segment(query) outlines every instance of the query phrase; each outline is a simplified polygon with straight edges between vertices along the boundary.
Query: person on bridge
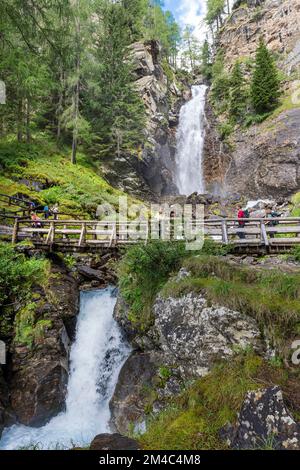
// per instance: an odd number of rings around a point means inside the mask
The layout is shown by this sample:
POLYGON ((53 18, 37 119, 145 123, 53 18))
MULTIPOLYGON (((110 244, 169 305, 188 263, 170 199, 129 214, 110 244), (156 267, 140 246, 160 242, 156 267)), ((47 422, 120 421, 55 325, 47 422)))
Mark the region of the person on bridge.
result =
POLYGON ((34 212, 31 213, 32 226, 34 228, 41 228, 42 226, 41 219, 37 216, 38 215, 34 212))
MULTIPOLYGON (((267 226, 272 227, 278 226, 279 222, 278 220, 273 220, 281 216, 275 210, 273 210, 272 207, 267 207, 266 210, 266 218, 269 219, 274 219, 267 223, 267 226)), ((276 234, 275 230, 274 232, 269 233, 270 237, 271 238, 275 238, 276 234)))
POLYGON ((58 216, 59 212, 58 204, 56 204, 52 207, 51 212, 53 215, 54 220, 58 220, 58 216))
POLYGON ((50 215, 50 211, 48 205, 45 205, 43 209, 44 217, 46 220, 48 219, 50 215))
MULTIPOLYGON (((245 227, 245 221, 241 219, 245 219, 246 217, 245 211, 243 209, 241 205, 239 205, 238 208, 238 215, 239 223, 238 221, 239 227, 239 228, 244 229, 245 227)), ((242 232, 237 232, 238 237, 241 239, 245 239, 246 237, 244 231, 240 231, 242 232)))

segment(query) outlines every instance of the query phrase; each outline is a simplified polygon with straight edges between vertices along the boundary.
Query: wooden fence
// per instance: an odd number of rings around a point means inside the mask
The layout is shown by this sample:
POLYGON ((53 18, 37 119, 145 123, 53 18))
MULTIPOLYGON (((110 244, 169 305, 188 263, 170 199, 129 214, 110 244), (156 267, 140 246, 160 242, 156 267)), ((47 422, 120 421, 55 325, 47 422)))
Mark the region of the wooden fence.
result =
MULTIPOLYGON (((138 224, 134 222, 126 222, 122 223, 110 221, 46 220, 34 224, 30 219, 14 218, 14 225, 9 226, 5 225, 0 226, 0 235, 10 236, 13 243, 24 240, 29 240, 36 246, 79 249, 93 247, 105 247, 109 248, 113 246, 131 244, 139 242, 147 243, 151 239, 156 239, 164 235, 164 239, 170 239, 179 241, 186 240, 183 232, 179 234, 175 228, 177 219, 172 219, 165 231, 162 221, 159 225, 146 222, 138 224)), ((239 247, 270 248, 275 247, 288 248, 300 244, 300 218, 245 219, 245 228, 238 224, 242 221, 235 218, 215 219, 200 221, 193 221, 193 233, 212 239, 217 243, 239 247)))

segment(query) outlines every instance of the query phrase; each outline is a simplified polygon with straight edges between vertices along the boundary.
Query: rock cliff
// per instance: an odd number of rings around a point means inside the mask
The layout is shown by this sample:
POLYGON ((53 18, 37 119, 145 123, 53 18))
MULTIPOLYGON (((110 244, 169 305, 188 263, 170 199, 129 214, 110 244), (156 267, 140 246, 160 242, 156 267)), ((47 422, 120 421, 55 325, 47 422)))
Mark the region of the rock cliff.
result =
POLYGON ((168 63, 164 61, 160 55, 161 49, 158 41, 150 41, 143 43, 138 42, 130 46, 136 79, 135 86, 144 103, 146 114, 145 143, 139 154, 139 158, 129 155, 115 156, 110 166, 106 168, 106 176, 114 185, 135 194, 145 196, 156 196, 176 194, 177 190, 173 182, 173 175, 176 138, 176 128, 178 121, 180 107, 182 103, 190 98, 190 90, 185 79, 179 80, 168 63))
POLYGON ((224 53, 225 67, 230 70, 237 59, 242 61, 254 58, 259 39, 262 35, 268 47, 274 54, 282 75, 282 87, 283 93, 281 106, 263 123, 252 126, 247 129, 238 130, 232 135, 230 148, 221 144, 217 137, 215 117, 208 112, 208 128, 205 152, 205 170, 208 189, 230 193, 238 192, 250 197, 278 197, 292 195, 300 186, 300 150, 299 129, 300 107, 299 92, 300 48, 300 0, 249 0, 245 2, 237 1, 231 15, 220 32, 218 45, 224 53))

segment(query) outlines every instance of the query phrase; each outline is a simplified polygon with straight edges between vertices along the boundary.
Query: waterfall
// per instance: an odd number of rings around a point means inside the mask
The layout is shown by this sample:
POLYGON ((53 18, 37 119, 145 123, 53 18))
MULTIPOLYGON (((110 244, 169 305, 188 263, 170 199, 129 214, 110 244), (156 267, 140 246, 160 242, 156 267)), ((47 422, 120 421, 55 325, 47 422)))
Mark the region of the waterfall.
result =
POLYGON ((175 173, 175 182, 180 194, 185 195, 189 195, 195 192, 204 193, 205 189, 202 160, 203 156, 204 139, 205 135, 204 125, 205 121, 205 98, 207 87, 203 85, 192 87, 192 99, 181 108, 177 138, 176 164, 175 173))
POLYGON ((113 394, 120 370, 130 351, 129 347, 124 341, 117 324, 113 318, 113 311, 116 300, 113 294, 113 287, 103 290, 85 292, 81 293, 80 311, 77 323, 76 338, 70 352, 70 371, 66 402, 66 410, 50 420, 46 425, 40 428, 36 428, 20 425, 15 425, 4 430, 0 445, 0 449, 16 449, 36 446, 40 449, 67 448, 74 446, 87 446, 97 434, 109 432, 109 421, 110 417, 109 402, 113 394))

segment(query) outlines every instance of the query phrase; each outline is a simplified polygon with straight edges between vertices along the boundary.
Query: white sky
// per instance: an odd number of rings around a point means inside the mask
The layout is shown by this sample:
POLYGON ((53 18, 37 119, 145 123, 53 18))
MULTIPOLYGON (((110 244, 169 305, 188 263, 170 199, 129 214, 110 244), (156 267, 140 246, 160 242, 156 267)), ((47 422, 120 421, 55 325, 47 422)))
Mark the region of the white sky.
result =
MULTIPOLYGON (((206 0, 165 0, 165 9, 172 11, 176 19, 179 23, 183 29, 186 25, 190 25, 194 27, 194 33, 197 38, 202 41, 205 39, 206 33, 206 27, 203 20, 206 15, 206 0)), ((230 0, 231 7, 235 0, 230 0)))

